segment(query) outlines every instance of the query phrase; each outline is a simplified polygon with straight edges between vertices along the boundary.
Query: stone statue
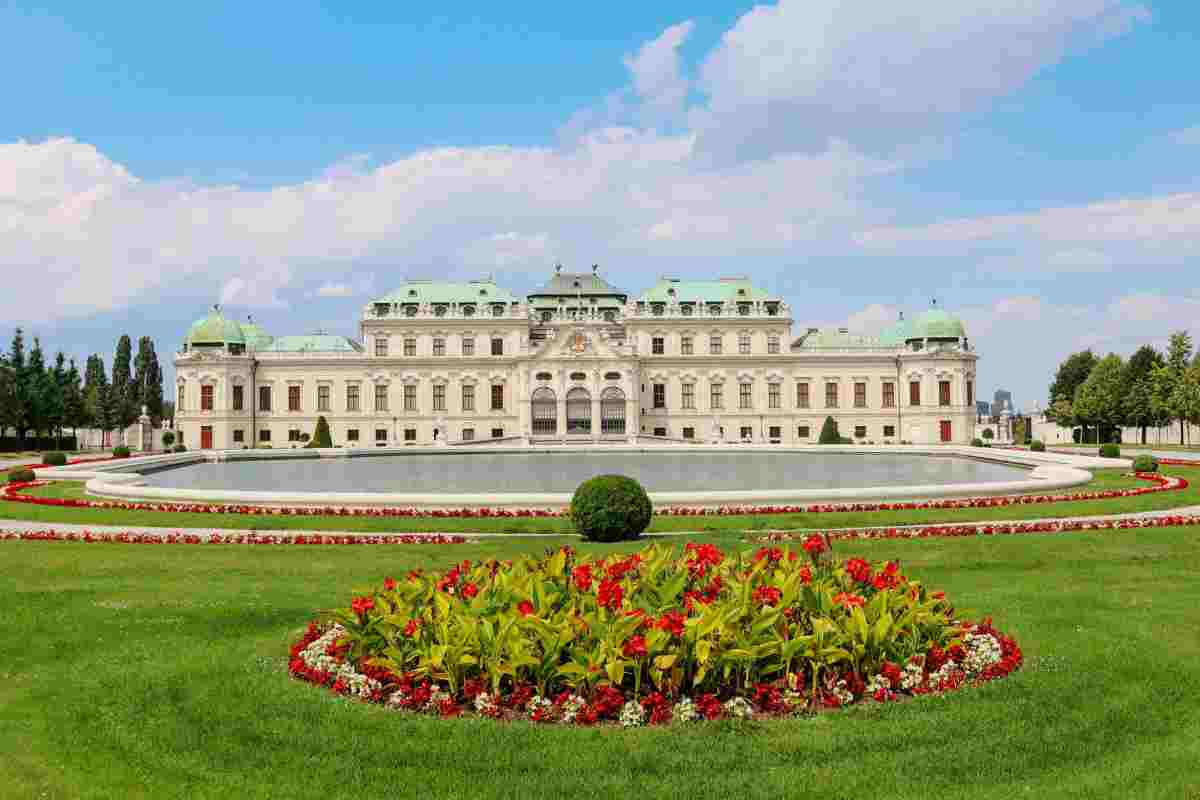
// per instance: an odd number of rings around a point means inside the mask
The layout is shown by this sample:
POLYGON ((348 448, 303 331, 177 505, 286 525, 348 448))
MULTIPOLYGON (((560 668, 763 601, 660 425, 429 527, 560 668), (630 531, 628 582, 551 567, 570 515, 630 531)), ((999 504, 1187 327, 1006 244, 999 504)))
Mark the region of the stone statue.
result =
POLYGON ((437 446, 448 446, 448 426, 444 416, 439 415, 435 420, 434 425, 434 441, 437 446))
POLYGON ((722 439, 721 434, 721 430, 719 418, 715 415, 711 417, 710 426, 710 442, 714 444, 720 443, 722 439))

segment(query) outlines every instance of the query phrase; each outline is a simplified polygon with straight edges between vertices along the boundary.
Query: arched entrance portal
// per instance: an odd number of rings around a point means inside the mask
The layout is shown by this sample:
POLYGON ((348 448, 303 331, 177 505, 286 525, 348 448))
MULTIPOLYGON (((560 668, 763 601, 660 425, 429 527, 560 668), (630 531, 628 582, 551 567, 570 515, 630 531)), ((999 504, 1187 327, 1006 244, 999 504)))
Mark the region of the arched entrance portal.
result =
POLYGON ((536 390, 531 396, 531 415, 532 435, 537 436, 552 436, 557 434, 557 401, 555 393, 549 388, 543 387, 536 390))
POLYGON ((626 401, 624 392, 619 387, 608 387, 602 392, 600 405, 601 425, 601 433, 605 435, 613 434, 622 436, 626 431, 626 401))
POLYGON ((577 387, 569 391, 566 396, 566 434, 571 435, 583 435, 590 434, 592 429, 591 406, 591 398, 589 393, 586 389, 577 387))

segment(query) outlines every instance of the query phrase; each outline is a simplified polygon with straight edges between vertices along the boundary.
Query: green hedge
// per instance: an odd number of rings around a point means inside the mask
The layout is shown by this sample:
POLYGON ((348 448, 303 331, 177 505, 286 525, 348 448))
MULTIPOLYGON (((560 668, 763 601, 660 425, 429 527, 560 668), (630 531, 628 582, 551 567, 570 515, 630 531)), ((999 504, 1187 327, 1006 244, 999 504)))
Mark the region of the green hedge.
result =
POLYGON ((1099 449, 1099 456, 1105 458, 1120 458, 1120 449, 1119 445, 1111 443, 1103 444, 1099 449))
POLYGON ((569 512, 576 531, 589 541, 610 542, 637 539, 650 523, 652 512, 652 505, 646 492, 638 482, 628 477, 619 475, 602 475, 590 479, 580 484, 573 496, 569 512))
POLYGON ((35 473, 29 469, 17 469, 8 473, 8 483, 26 483, 34 481, 36 478, 35 473))
POLYGON ((1034 452, 1044 452, 1046 449, 1045 443, 1040 440, 1034 440, 1030 445, 1030 450, 1034 452))
POLYGON ((113 447, 112 454, 114 458, 129 458, 131 454, 130 448, 123 446, 113 447))
POLYGON ((67 462, 67 458, 65 453, 58 451, 52 451, 43 455, 43 463, 49 466, 65 466, 67 462))
POLYGON ((1133 470, 1136 472, 1157 472, 1159 468, 1159 463, 1158 459, 1151 455, 1145 454, 1136 456, 1133 460, 1133 470))

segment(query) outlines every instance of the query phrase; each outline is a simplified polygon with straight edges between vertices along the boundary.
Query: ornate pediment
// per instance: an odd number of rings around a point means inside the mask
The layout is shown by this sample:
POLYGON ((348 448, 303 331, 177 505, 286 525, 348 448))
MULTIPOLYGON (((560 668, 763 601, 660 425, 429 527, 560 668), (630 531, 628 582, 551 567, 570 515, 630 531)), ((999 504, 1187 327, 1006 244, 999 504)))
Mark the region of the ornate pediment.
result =
POLYGON ((611 341, 598 329, 590 326, 581 325, 576 327, 566 326, 557 329, 553 338, 546 340, 533 356, 532 361, 536 362, 552 360, 576 360, 583 361, 620 359, 628 356, 620 347, 611 341))

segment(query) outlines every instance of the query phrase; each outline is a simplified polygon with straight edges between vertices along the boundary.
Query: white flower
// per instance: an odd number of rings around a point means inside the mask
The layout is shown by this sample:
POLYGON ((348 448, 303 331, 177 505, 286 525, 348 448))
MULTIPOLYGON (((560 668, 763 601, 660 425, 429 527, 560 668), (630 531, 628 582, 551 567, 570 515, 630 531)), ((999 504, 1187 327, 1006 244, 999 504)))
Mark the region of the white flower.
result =
POLYGON ((901 677, 900 686, 902 689, 910 691, 920 687, 924 681, 924 673, 923 666, 919 664, 915 664, 910 662, 905 667, 901 677))
POLYGON ((740 719, 750 719, 753 715, 753 708, 750 702, 741 697, 734 697, 723 704, 725 711, 729 716, 740 719))
POLYGON ((619 721, 623 727, 634 727, 642 725, 645 720, 645 712, 641 705, 635 700, 630 700, 625 703, 622 708, 619 717, 619 721))
POLYGON ((346 632, 340 625, 334 625, 324 634, 301 651, 300 658, 309 668, 319 670, 332 675, 349 687, 350 693, 363 699, 369 699, 373 693, 382 688, 380 683, 358 672, 349 663, 339 662, 334 658, 326 654, 326 649, 346 632))
POLYGON ((792 689, 784 690, 783 697, 784 703, 789 712, 797 714, 806 709, 808 705, 808 698, 801 692, 792 689))
POLYGON ((552 700, 538 695, 533 696, 526 705, 526 709, 531 718, 541 709, 548 710, 552 708, 552 700))
POLYGON ((1001 645, 995 637, 989 634, 966 633, 963 638, 963 644, 966 654, 962 667, 969 677, 977 677, 988 667, 999 662, 1002 657, 1001 645))
POLYGON ((581 696, 575 695, 570 695, 562 705, 562 713, 561 722, 568 724, 574 722, 579 712, 586 707, 586 701, 581 696))
POLYGON ((700 715, 693 701, 687 697, 683 697, 674 706, 672 712, 672 718, 674 722, 690 722, 698 719, 700 715))
POLYGON ((853 695, 848 689, 845 679, 839 679, 835 685, 831 690, 831 694, 836 698, 841 706, 845 706, 851 704, 854 699, 853 695))
POLYGON ((497 709, 497 705, 488 693, 484 692, 479 694, 475 697, 474 704, 476 712, 482 715, 490 715, 495 713, 497 709))
POLYGON ((889 690, 892 688, 890 680, 882 674, 877 674, 870 679, 866 686, 866 694, 873 696, 880 690, 889 690))

